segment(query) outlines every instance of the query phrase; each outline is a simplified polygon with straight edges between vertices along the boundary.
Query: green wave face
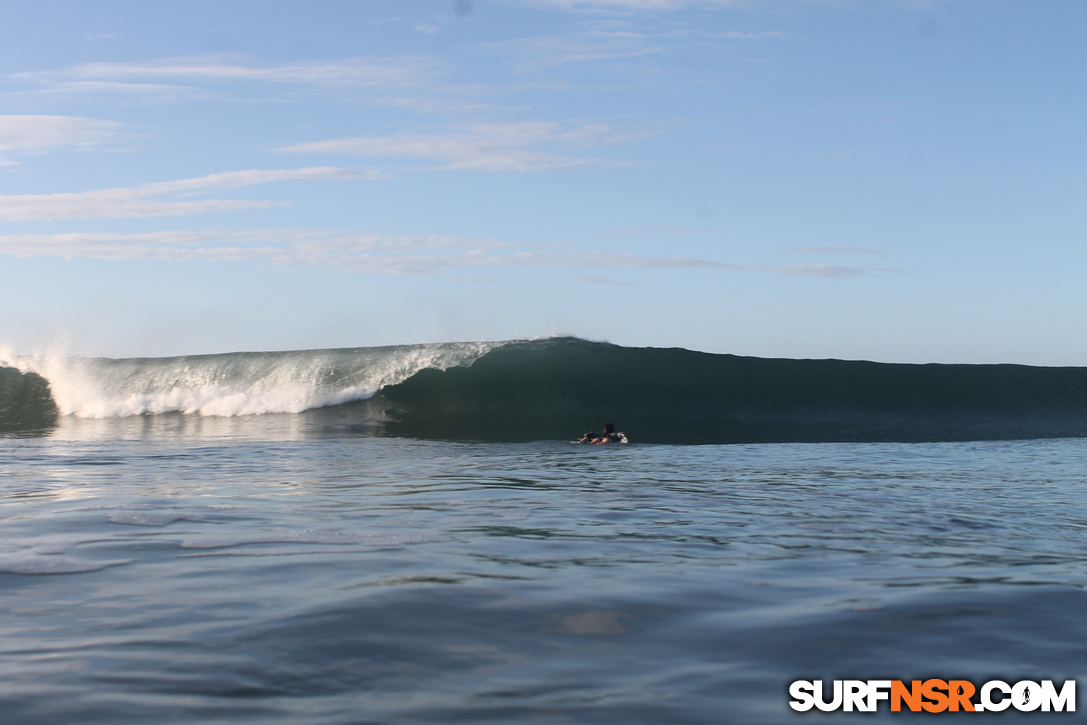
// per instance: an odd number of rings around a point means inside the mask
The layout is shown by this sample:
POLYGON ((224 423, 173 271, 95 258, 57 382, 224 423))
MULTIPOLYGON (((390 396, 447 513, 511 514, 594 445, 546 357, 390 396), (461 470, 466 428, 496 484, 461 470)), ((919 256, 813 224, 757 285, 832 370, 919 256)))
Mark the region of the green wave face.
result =
POLYGON ((388 404, 386 434, 424 438, 495 441, 570 440, 611 421, 634 442, 679 443, 827 442, 832 441, 936 441, 1087 436, 1087 368, 1040 368, 1012 365, 914 365, 828 360, 764 359, 702 353, 682 349, 630 348, 566 338, 508 345, 485 354, 470 367, 423 371, 380 394, 388 404))

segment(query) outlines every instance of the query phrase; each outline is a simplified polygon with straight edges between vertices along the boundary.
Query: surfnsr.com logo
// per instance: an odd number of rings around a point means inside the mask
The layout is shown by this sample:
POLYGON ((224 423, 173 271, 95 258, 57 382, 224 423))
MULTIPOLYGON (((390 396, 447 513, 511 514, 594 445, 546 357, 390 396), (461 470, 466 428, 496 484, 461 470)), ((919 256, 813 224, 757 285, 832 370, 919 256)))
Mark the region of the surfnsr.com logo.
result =
POLYGON ((875 712, 881 701, 887 701, 892 712, 908 711, 937 713, 946 712, 998 712, 1012 707, 1018 711, 1075 712, 1076 680, 1068 680, 1058 689, 1052 680, 1031 681, 1023 680, 1012 685, 1000 680, 988 681, 979 688, 967 680, 912 680, 908 685, 900 680, 834 680, 828 699, 824 699, 823 681, 798 680, 791 683, 789 693, 793 699, 788 703, 793 710, 805 712, 814 708, 826 712, 841 710, 845 712, 875 712))

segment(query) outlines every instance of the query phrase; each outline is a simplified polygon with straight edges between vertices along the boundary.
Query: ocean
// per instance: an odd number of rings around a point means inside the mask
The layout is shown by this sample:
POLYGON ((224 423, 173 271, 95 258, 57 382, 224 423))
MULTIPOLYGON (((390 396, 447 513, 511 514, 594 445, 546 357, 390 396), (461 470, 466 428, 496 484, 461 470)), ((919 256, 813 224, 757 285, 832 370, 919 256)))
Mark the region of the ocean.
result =
MULTIPOLYGON (((0 723, 777 723, 918 720, 929 713, 793 711, 789 686, 796 680, 853 680, 1084 681, 1087 655, 1087 369, 990 365, 894 365, 846 361, 766 360, 671 349, 641 349, 561 339, 116 360, 0 355, 0 723), (569 442, 612 421, 633 443, 597 446, 569 442)), ((1008 710, 972 717, 1005 722, 1071 721, 1076 713, 1008 710)))

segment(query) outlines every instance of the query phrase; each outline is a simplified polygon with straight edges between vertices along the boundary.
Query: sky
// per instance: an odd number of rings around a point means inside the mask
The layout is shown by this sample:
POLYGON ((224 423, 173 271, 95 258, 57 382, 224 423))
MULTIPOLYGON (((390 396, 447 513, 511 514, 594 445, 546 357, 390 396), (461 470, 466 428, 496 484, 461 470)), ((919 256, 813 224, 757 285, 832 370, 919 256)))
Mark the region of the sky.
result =
POLYGON ((46 350, 115 357, 531 338, 563 334, 616 343, 773 357, 1087 366, 1087 61, 1082 42, 1087 6, 1080 0, 296 0, 0 1, 0 348, 25 354, 46 350))

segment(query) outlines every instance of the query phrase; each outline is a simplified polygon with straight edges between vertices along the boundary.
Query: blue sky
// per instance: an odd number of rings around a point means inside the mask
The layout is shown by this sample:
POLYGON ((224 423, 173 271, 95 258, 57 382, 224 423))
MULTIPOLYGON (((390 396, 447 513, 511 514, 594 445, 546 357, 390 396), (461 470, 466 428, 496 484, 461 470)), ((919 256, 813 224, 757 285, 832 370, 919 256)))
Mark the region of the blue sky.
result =
POLYGON ((1082 44, 1087 5, 1078 1, 917 0, 510 0, 75 2, 0 2, 0 287, 5 293, 0 348, 23 353, 60 345, 77 354, 127 356, 507 339, 565 333, 627 345, 673 346, 759 356, 1087 365, 1086 65, 1082 44))

